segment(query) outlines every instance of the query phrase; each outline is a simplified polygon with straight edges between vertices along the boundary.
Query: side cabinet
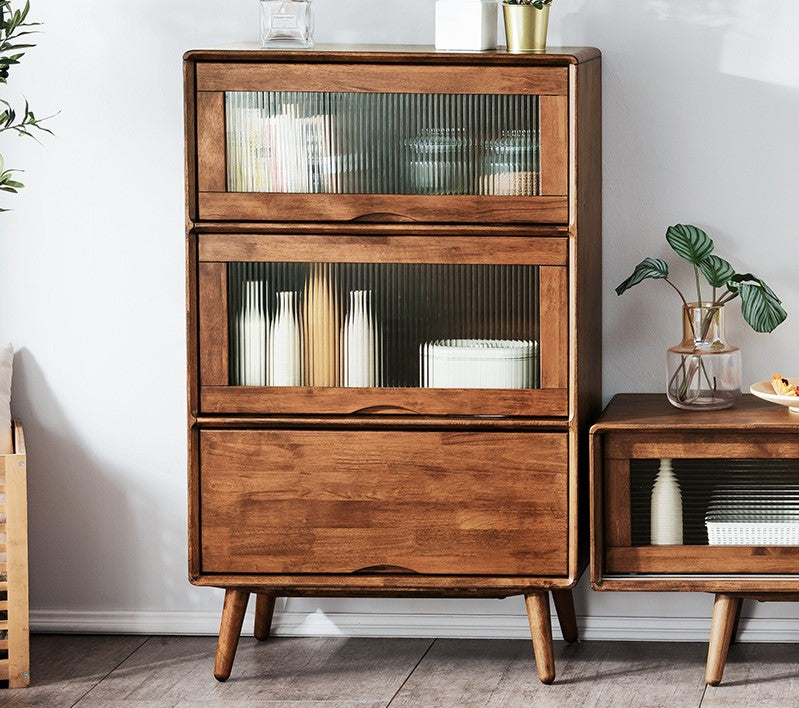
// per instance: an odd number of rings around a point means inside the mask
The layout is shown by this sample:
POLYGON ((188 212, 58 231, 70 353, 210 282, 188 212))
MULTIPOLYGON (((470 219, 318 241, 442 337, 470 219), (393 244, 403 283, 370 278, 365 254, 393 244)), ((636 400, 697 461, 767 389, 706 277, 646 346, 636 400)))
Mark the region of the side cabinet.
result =
POLYGON ((296 595, 525 596, 540 680, 554 680, 549 604, 551 590, 565 639, 577 639, 570 591, 587 563, 587 424, 599 411, 601 373, 601 168, 600 57, 595 48, 521 57, 497 53, 439 53, 425 49, 330 47, 318 51, 196 50, 185 55, 189 413, 189 571, 191 583, 226 589, 215 675, 222 681, 229 677, 248 596, 256 593, 256 637, 268 637, 275 597, 296 595))

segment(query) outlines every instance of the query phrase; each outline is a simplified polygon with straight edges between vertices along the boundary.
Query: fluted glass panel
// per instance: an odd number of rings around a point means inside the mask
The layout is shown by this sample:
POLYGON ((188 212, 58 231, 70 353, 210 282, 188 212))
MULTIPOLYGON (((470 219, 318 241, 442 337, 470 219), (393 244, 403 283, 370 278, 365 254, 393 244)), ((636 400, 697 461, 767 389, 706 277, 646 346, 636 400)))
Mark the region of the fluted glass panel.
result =
POLYGON ((229 192, 419 194, 540 195, 539 126, 539 97, 524 95, 402 94, 292 92, 226 92, 227 182, 229 192))
POLYGON ((228 269, 230 380, 233 385, 276 386, 410 387, 455 388, 537 388, 539 384, 539 267, 526 265, 383 264, 362 263, 230 263, 228 269))
MULTIPOLYGON (((787 545, 775 539, 783 538, 789 541, 788 545, 799 545, 796 535, 799 524, 799 459, 672 459, 672 466, 680 491, 682 511, 683 541, 686 545, 787 545)), ((630 463, 630 483, 632 544, 638 546, 650 544, 652 488, 660 466, 659 459, 632 459, 630 463)))

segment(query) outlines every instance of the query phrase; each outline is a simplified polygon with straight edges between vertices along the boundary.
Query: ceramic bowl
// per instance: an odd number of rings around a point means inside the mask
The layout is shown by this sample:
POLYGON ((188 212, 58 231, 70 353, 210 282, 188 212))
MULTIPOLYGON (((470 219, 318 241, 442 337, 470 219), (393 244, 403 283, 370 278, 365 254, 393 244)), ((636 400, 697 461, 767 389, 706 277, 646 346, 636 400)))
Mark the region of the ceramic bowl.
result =
MULTIPOLYGON (((778 395, 774 393, 770 380, 766 380, 750 385, 750 392, 754 395, 764 400, 787 407, 791 413, 799 414, 799 397, 793 396, 778 395)), ((787 378, 790 385, 799 386, 799 377, 787 378)))

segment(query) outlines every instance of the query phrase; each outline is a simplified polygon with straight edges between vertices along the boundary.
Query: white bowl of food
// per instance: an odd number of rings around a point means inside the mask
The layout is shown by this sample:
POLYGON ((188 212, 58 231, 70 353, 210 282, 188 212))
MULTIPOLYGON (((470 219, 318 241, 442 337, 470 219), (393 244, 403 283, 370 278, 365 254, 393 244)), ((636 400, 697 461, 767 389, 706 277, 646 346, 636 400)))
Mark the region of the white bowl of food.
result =
POLYGON ((780 405, 786 406, 791 413, 799 414, 799 377, 783 377, 775 373, 772 379, 755 383, 750 386, 750 392, 754 395, 764 400, 780 405))

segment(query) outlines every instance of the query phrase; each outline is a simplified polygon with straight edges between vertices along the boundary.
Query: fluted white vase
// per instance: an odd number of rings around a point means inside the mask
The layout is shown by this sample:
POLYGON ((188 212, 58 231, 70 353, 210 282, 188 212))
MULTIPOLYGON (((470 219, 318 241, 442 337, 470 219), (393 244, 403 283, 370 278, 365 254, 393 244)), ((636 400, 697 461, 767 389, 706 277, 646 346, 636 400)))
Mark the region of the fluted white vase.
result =
POLYGON ((277 309, 270 329, 269 346, 269 361, 270 367, 269 386, 302 386, 302 357, 296 298, 297 293, 293 291, 279 291, 277 295, 277 309))
POLYGON ((236 359, 238 366, 236 374, 237 384, 247 386, 264 386, 267 382, 267 343, 269 324, 268 312, 264 296, 264 289, 260 281, 244 281, 241 306, 235 325, 234 337, 238 349, 236 359))
POLYGON ((651 545, 681 545, 683 541, 683 525, 682 498, 679 484, 672 467, 672 460, 667 458, 661 458, 659 471, 654 483, 651 496, 651 510, 650 541, 651 545))
POLYGON ((344 385, 348 387, 373 387, 378 385, 380 336, 375 324, 371 302, 371 291, 357 290, 349 292, 349 305, 347 315, 342 329, 343 371, 344 385))

